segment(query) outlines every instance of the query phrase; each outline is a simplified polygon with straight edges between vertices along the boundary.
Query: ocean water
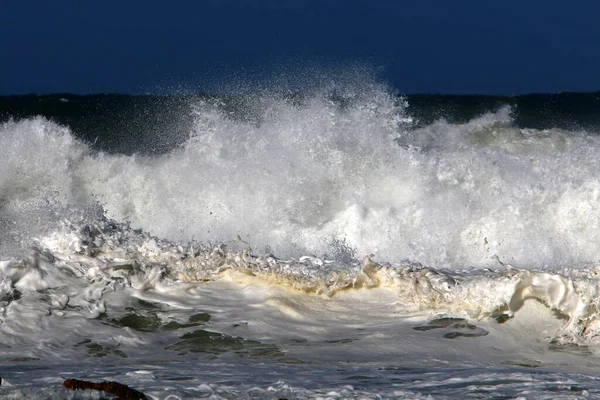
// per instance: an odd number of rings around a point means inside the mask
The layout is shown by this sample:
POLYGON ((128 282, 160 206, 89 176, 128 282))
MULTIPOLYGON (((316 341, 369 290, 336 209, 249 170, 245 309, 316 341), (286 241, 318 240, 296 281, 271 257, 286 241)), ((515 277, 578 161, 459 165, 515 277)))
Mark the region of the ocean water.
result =
POLYGON ((101 393, 69 392, 60 386, 65 379, 112 380, 128 385, 155 399, 575 399, 600 397, 600 135, 600 94, 566 94, 511 97, 453 96, 400 96, 384 85, 367 79, 361 82, 325 85, 302 92, 272 90, 230 95, 142 96, 79 96, 67 95, 4 97, 0 101, 0 370, 2 399, 102 398, 101 393))

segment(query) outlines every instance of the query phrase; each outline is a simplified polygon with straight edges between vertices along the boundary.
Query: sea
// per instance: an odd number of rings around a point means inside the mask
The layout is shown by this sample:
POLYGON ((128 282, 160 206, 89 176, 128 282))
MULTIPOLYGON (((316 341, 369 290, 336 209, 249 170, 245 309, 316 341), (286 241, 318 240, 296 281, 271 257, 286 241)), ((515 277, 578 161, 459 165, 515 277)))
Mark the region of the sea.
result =
POLYGON ((600 399, 600 93, 566 93, 499 96, 405 95, 374 79, 337 82, 333 80, 301 90, 272 87, 252 91, 139 95, 100 94, 94 95, 53 94, 0 97, 0 399, 110 399, 110 394, 96 391, 69 391, 62 386, 64 380, 115 381, 144 393, 149 399, 600 399))

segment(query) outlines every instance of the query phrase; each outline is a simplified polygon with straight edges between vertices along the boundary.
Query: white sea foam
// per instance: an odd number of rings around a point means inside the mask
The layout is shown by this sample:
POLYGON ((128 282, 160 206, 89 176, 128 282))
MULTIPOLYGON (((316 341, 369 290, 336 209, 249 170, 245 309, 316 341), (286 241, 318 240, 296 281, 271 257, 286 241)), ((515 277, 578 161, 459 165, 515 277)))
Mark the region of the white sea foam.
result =
MULTIPOLYGON (((440 121, 421 127, 410 126, 410 108, 379 86, 367 85, 364 90, 339 92, 318 91, 298 101, 275 95, 258 96, 248 118, 232 117, 219 103, 201 102, 193 105, 196 123, 187 143, 169 153, 150 157, 98 153, 74 138, 69 129, 41 118, 5 123, 0 128, 0 299, 0 354, 8 360, 68 360, 83 356, 85 362, 101 357, 159 362, 195 359, 185 335, 205 330, 224 335, 243 352, 219 354, 221 360, 237 362, 238 357, 262 357, 283 362, 392 362, 413 367, 453 362, 463 365, 513 365, 594 368, 594 364, 577 366, 578 354, 595 355, 600 331, 598 260, 600 245, 593 237, 600 227, 598 137, 585 132, 543 131, 513 128, 508 107, 461 125, 440 121), (199 310, 211 315, 210 323, 190 320, 199 310)), ((362 395, 340 385, 327 390, 350 397, 362 395)), ((311 388, 316 397, 324 392, 311 388)))
MULTIPOLYGON (((376 263, 368 255, 361 263, 347 264, 311 257, 283 260, 270 254, 257 256, 248 248, 238 251, 229 251, 225 246, 192 248, 157 239, 113 221, 105 220, 102 224, 58 232, 38 243, 46 250, 34 250, 32 257, 0 263, 0 272, 15 290, 28 294, 50 289, 52 293, 42 306, 42 315, 49 309, 64 310, 67 305, 78 307, 77 315, 95 319, 112 307, 122 307, 123 295, 151 299, 184 307, 195 301, 196 290, 201 290, 202 282, 231 282, 240 287, 255 287, 265 292, 259 302, 275 307, 282 314, 315 322, 319 314, 339 300, 326 300, 340 296, 354 308, 362 296, 372 297, 373 305, 382 302, 388 315, 380 315, 377 320, 429 313, 453 315, 479 320, 491 318, 511 318, 530 300, 537 300, 549 310, 562 315, 564 320, 550 338, 595 343, 600 327, 598 304, 599 281, 597 268, 570 270, 520 270, 500 263, 497 270, 464 271, 438 270, 407 262, 398 264, 376 263), (302 311, 311 301, 307 295, 319 298, 309 313, 302 311), (375 289, 385 289, 391 296, 380 300, 375 289), (107 304, 107 299, 118 300, 117 304, 107 304), (354 292, 361 294, 353 300, 354 292), (290 299, 298 295, 298 302, 290 299)), ((364 311, 364 324, 372 318, 372 311, 362 310, 356 317, 359 324, 364 311)), ((340 311, 328 317, 338 321, 339 315, 348 311, 340 311)))
POLYGON ((86 191, 100 197, 109 217, 131 221, 133 225, 170 240, 228 241, 238 235, 258 249, 269 247, 282 257, 336 253, 330 243, 343 241, 360 255, 373 253, 385 261, 413 260, 435 267, 488 267, 494 265, 493 255, 524 267, 576 266, 596 261, 599 249, 591 234, 600 226, 600 217, 594 201, 600 169, 595 155, 600 142, 596 137, 557 131, 534 132, 509 128, 505 109, 461 126, 442 122, 406 133, 398 121, 406 115, 403 106, 394 106, 392 98, 379 93, 379 97, 360 99, 345 108, 327 101, 326 96, 316 96, 301 107, 276 98, 264 101, 260 123, 234 121, 216 107, 206 104, 196 105, 197 125, 185 147, 166 156, 148 159, 104 155, 86 158, 78 171, 86 191))
POLYGON ((404 103, 377 86, 364 91, 347 92, 343 105, 320 92, 297 102, 269 95, 256 99, 250 121, 231 118, 220 105, 206 102, 193 105, 197 122, 185 146, 166 155, 151 157, 94 154, 71 136, 68 129, 40 118, 2 125, 2 146, 10 150, 2 160, 2 224, 8 228, 3 236, 4 255, 10 242, 15 247, 52 228, 54 222, 97 201, 108 216, 171 241, 228 242, 237 235, 257 249, 269 248, 283 258, 308 254, 335 257, 342 243, 359 257, 373 252, 378 259, 393 262, 407 259, 434 267, 489 267, 495 265, 493 255, 524 268, 579 266, 596 262, 600 248, 593 234, 600 226, 597 203, 600 167, 596 156, 600 140, 584 132, 540 131, 512 128, 508 107, 457 126, 443 121, 413 130, 406 123, 408 112, 404 103))

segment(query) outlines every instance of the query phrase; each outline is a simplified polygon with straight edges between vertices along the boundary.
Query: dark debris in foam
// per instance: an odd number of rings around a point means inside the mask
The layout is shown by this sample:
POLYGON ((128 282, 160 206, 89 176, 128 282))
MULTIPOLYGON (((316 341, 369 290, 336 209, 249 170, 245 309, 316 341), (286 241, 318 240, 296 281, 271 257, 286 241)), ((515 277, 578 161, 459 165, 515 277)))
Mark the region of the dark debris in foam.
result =
MULTIPOLYGON (((186 321, 163 321, 157 314, 161 309, 155 304, 138 299, 139 307, 126 309, 127 313, 119 317, 114 317, 104 314, 99 318, 102 323, 117 328, 128 328, 139 332, 148 333, 172 331, 180 331, 178 341, 165 347, 165 350, 176 352, 177 356, 184 356, 196 358, 218 359, 221 355, 233 354, 242 358, 246 358, 284 363, 304 363, 304 361, 288 357, 275 345, 223 334, 203 329, 211 319, 211 315, 204 312, 197 313, 188 317, 186 321)), ((102 357, 114 355, 124 358, 129 357, 121 349, 104 346, 87 339, 75 345, 78 347, 88 348, 88 355, 95 357, 102 357)))
POLYGON ((104 346, 94 342, 89 339, 85 339, 74 346, 79 347, 83 346, 87 348, 89 356, 99 358, 108 356, 113 355, 123 358, 128 358, 127 354, 121 350, 116 347, 104 346))
POLYGON ((173 331, 173 330, 197 327, 210 321, 211 315, 204 312, 197 313, 189 316, 187 321, 183 322, 172 320, 165 323, 157 314, 163 309, 160 306, 150 302, 138 299, 136 307, 129 307, 125 308, 126 314, 119 317, 111 317, 106 314, 102 314, 99 318, 104 324, 115 327, 122 328, 129 328, 139 332, 173 331))
POLYGON ((181 340, 174 344, 166 347, 165 349, 175 351, 182 356, 190 354, 199 353, 206 355, 211 359, 216 359, 222 354, 231 352, 243 358, 247 357, 252 359, 276 361, 282 363, 304 363, 304 361, 298 359, 287 357, 276 345, 270 344, 266 344, 256 341, 227 335, 200 329, 185 334, 180 337, 181 340))
POLYGON ((565 343, 561 343, 558 339, 554 338, 549 344, 548 348, 550 351, 563 353, 570 354, 578 356, 591 356, 594 354, 587 345, 579 345, 575 343, 571 343, 569 342, 565 343))
POLYGON ((531 368, 539 368, 544 366, 545 365, 541 362, 536 360, 531 360, 523 359, 525 360, 505 361, 502 364, 520 367, 531 368))
POLYGON ((487 330, 478 327, 461 318, 455 318, 443 317, 431 320, 427 324, 414 326, 413 329, 419 331, 441 330, 444 332, 443 337, 447 339, 453 339, 461 337, 481 337, 490 334, 487 330))
POLYGON ((119 318, 108 318, 104 319, 104 323, 112 326, 124 328, 126 327, 141 332, 170 331, 180 329, 195 327, 202 325, 210 320, 210 315, 206 313, 195 314, 189 317, 188 322, 184 323, 176 321, 170 321, 165 323, 157 316, 156 312, 145 313, 139 310, 128 309, 129 312, 125 315, 119 318))

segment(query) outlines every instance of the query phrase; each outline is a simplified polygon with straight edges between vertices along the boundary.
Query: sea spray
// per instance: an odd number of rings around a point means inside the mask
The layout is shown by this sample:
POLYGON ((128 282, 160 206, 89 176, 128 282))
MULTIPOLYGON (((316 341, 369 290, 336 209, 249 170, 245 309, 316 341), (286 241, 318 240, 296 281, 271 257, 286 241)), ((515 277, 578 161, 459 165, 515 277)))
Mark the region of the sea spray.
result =
POLYGON ((62 397, 51 385, 67 378, 118 380, 159 398, 168 393, 183 397, 217 394, 225 398, 345 396, 355 398, 480 395, 482 390, 503 396, 574 397, 600 393, 595 375, 599 333, 597 244, 594 239, 600 220, 598 209, 598 138, 593 131, 560 127, 521 126, 522 109, 494 106, 464 120, 435 118, 425 123, 406 100, 369 81, 359 84, 323 87, 302 93, 277 92, 191 98, 179 125, 176 112, 164 126, 189 126, 187 136, 165 130, 162 151, 145 151, 158 129, 142 134, 138 147, 124 149, 106 143, 136 143, 135 139, 104 125, 95 126, 93 140, 79 131, 83 125, 39 117, 12 120, 1 125, 0 192, 0 339, 2 394, 15 395, 25 385, 49 387, 53 397, 62 397))

